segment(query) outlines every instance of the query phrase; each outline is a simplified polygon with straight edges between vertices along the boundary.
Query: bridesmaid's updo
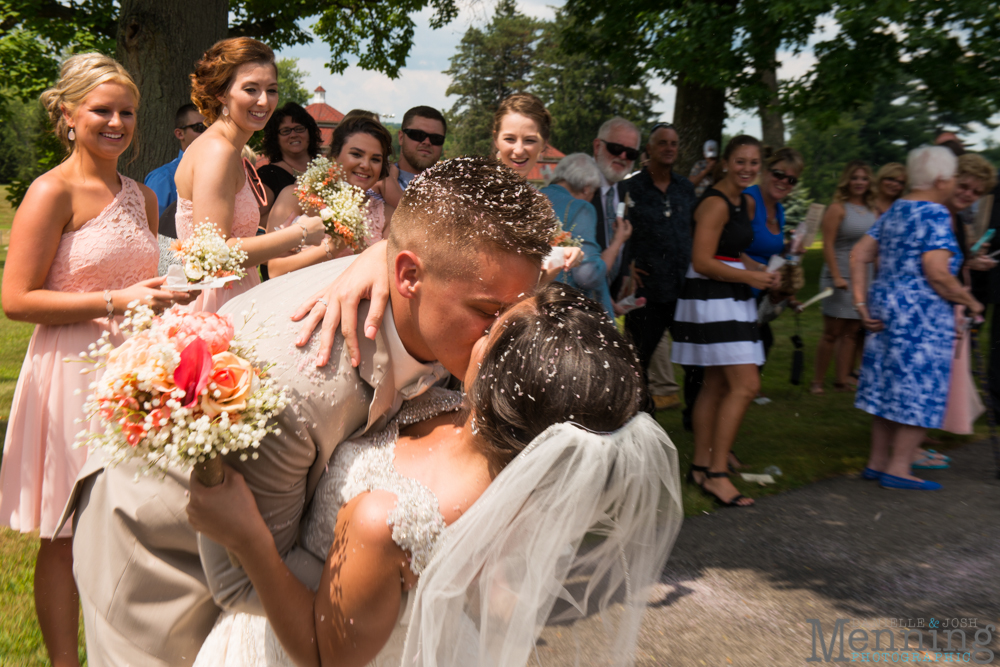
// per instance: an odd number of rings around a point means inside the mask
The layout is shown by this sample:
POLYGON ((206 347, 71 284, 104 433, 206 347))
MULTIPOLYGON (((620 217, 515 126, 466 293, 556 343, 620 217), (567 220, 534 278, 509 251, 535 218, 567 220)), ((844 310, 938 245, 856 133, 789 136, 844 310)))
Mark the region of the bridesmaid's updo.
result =
POLYGON ((516 113, 531 119, 535 124, 544 142, 548 143, 550 135, 552 120, 551 115, 538 97, 529 93, 518 93, 509 96, 503 100, 495 113, 492 128, 492 135, 495 140, 498 135, 503 118, 507 115, 516 113))
POLYGON ((273 50, 264 43, 248 37, 236 37, 219 41, 207 50, 202 57, 195 65, 195 70, 190 76, 192 88, 191 99, 205 119, 206 124, 211 124, 219 117, 223 103, 217 98, 227 92, 239 67, 248 63, 270 64, 277 72, 273 50))
POLYGON ((70 153, 73 149, 73 143, 68 139, 69 127, 66 120, 67 115, 72 116, 79 106, 94 89, 105 83, 116 83, 128 88, 134 98, 135 106, 139 105, 140 93, 133 79, 121 64, 109 57, 99 53, 84 53, 72 56, 62 63, 59 79, 54 86, 41 94, 40 101, 48 115, 56 136, 70 153))
POLYGON ((552 283, 538 289, 533 297, 498 324, 503 330, 494 333, 489 349, 485 352, 475 380, 467 390, 477 429, 487 444, 486 456, 499 467, 506 465, 536 437, 553 424, 571 422, 593 432, 612 432, 624 426, 647 402, 647 392, 636 353, 609 318, 604 308, 575 289, 560 283, 552 283))

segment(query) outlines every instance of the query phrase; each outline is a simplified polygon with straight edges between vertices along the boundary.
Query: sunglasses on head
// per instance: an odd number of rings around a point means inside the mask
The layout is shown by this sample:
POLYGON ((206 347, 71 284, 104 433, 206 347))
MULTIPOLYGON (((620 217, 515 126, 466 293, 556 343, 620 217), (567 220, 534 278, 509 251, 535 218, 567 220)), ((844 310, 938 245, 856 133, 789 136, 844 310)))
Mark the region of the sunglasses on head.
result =
POLYGON ((201 122, 196 123, 178 127, 177 129, 185 130, 190 129, 197 133, 203 133, 207 129, 205 123, 201 122))
POLYGON ((789 185, 794 187, 799 181, 798 177, 792 176, 781 170, 771 170, 772 177, 779 181, 782 180, 786 181, 789 185))
POLYGON ((610 142, 602 139, 600 140, 604 143, 609 154, 616 157, 620 156, 624 153, 625 158, 630 161, 634 161, 639 157, 640 153, 638 149, 629 147, 621 144, 610 142))
POLYGON ((287 136, 292 133, 301 134, 308 132, 307 128, 301 125, 294 126, 281 128, 277 133, 281 136, 287 136))
POLYGON ((400 130, 409 138, 417 143, 421 143, 428 138, 432 146, 442 146, 445 140, 445 136, 441 134, 428 133, 422 130, 410 128, 400 130))

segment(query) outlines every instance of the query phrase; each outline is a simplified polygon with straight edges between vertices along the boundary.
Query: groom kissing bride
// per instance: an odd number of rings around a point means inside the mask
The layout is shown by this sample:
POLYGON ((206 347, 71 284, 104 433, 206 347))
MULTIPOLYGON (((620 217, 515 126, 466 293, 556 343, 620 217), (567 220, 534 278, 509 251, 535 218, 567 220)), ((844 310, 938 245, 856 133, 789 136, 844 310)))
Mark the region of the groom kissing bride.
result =
POLYGON ((203 488, 179 470, 134 481, 135 467, 107 467, 93 454, 75 488, 74 569, 84 611, 89 665, 206 665, 324 664, 523 665, 559 596, 574 603, 562 616, 575 621, 594 608, 621 601, 624 610, 598 626, 611 629, 609 662, 629 662, 644 605, 680 524, 676 454, 664 432, 639 409, 646 397, 635 354, 597 305, 562 285, 534 289, 557 222, 546 199, 511 171, 484 158, 459 158, 440 164, 414 180, 396 211, 387 246, 377 245, 351 265, 352 257, 306 269, 266 283, 225 305, 238 327, 246 310, 269 331, 257 342, 256 355, 289 393, 289 403, 253 461, 233 460, 220 487, 203 488), (295 348, 294 303, 345 269, 366 281, 373 269, 389 277, 389 302, 382 328, 372 340, 362 339, 356 369, 341 335, 335 338, 331 365, 315 367, 317 345, 295 348), (563 581, 591 577, 584 591, 569 591, 563 581), (463 382, 466 394, 445 389, 448 374, 463 382), (602 537, 580 548, 587 531, 602 537))

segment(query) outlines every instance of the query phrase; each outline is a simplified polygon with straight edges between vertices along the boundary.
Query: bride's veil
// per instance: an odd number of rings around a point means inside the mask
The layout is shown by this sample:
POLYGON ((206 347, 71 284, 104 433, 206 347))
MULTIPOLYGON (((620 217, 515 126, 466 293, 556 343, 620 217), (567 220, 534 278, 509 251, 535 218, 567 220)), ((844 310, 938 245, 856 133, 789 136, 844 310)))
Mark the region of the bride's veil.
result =
POLYGON ((498 476, 469 511, 446 530, 416 588, 402 664, 428 667, 525 666, 545 623, 567 624, 597 615, 586 623, 586 664, 625 665, 633 663, 638 631, 652 586, 658 579, 683 518, 675 448, 661 426, 642 412, 612 434, 595 434, 571 424, 555 424, 537 437, 498 476))

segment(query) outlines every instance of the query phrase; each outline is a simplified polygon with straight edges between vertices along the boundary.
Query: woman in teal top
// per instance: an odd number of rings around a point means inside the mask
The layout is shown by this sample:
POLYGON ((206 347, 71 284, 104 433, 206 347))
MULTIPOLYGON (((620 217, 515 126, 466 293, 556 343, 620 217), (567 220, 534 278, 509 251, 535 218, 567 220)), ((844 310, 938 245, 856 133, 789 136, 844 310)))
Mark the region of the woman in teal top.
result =
POLYGON ((590 201, 601 180, 600 173, 592 157, 582 153, 567 155, 561 160, 553 174, 551 184, 539 190, 552 202, 555 214, 560 219, 563 229, 582 241, 583 258, 580 264, 568 271, 561 272, 555 279, 584 291, 604 307, 610 317, 614 319, 614 309, 606 277, 608 268, 601 256, 601 249, 596 240, 597 213, 590 201))

